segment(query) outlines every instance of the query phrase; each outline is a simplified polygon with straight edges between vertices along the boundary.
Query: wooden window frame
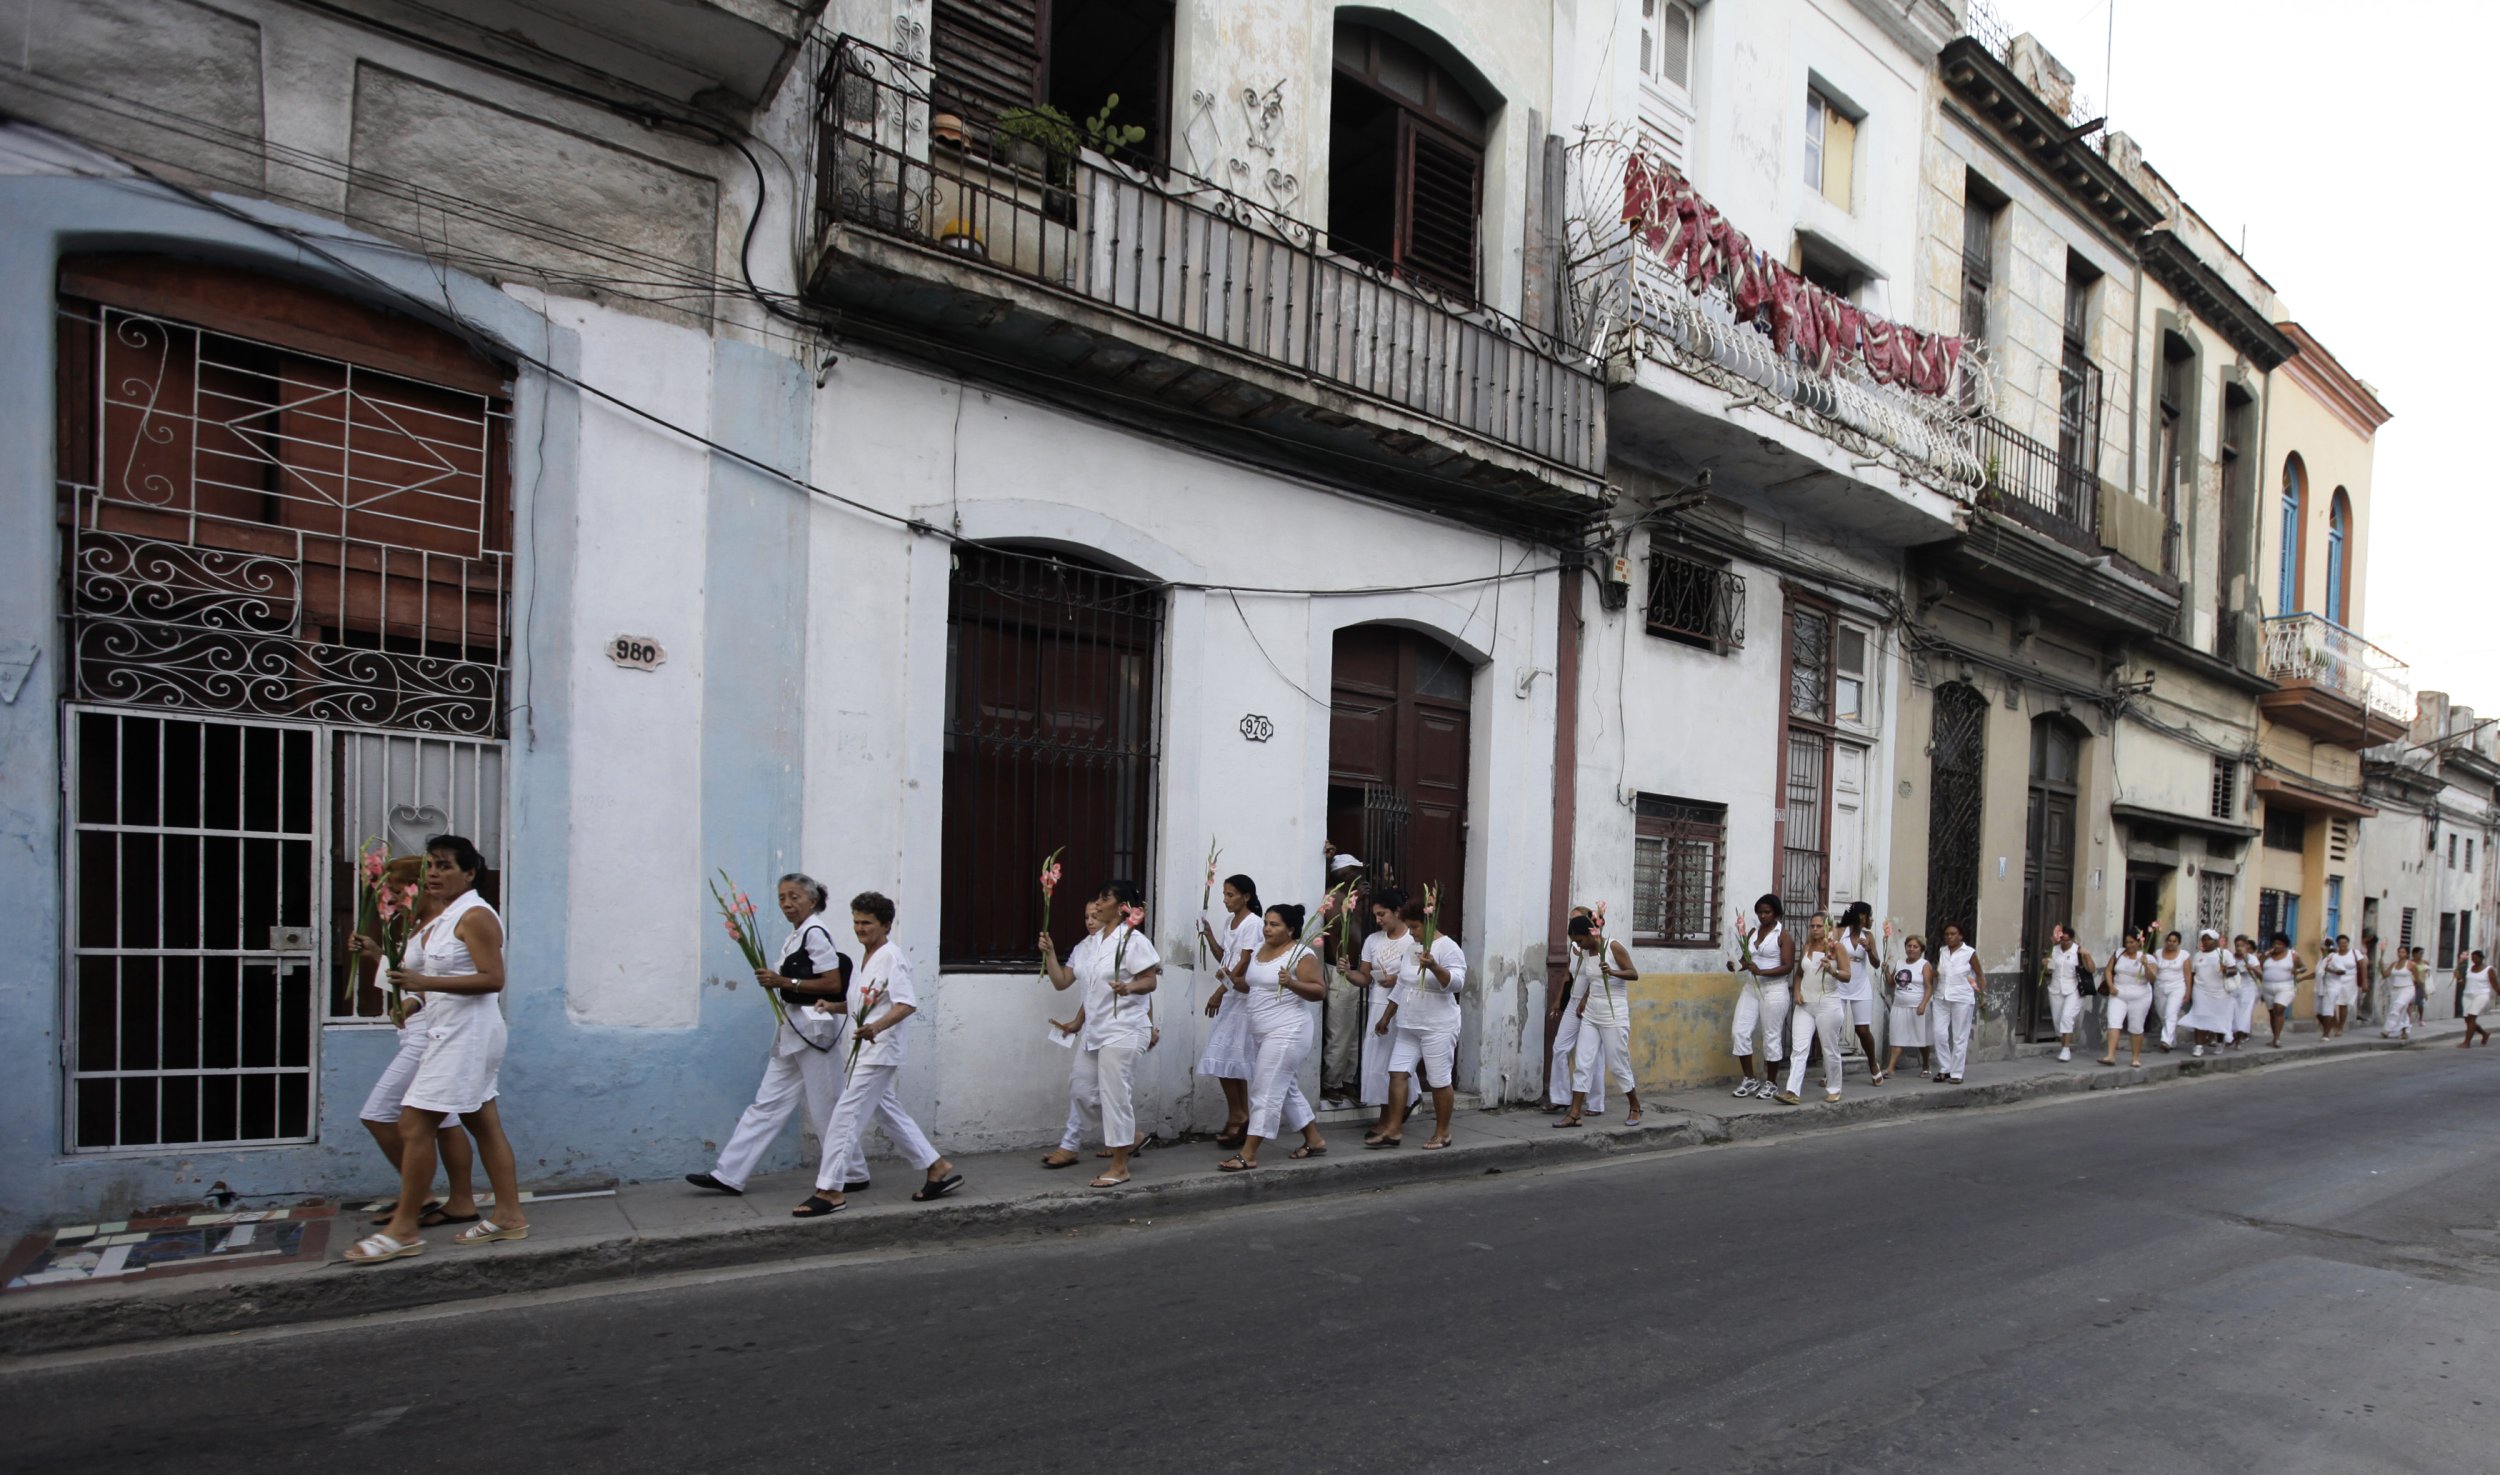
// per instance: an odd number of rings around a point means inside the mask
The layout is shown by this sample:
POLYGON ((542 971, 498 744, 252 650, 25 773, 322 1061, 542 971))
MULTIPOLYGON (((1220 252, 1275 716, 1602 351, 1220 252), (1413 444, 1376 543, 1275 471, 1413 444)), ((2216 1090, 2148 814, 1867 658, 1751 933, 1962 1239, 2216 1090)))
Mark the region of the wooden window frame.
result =
POLYGON ((1773 793, 1778 796, 1772 851, 1772 884, 1768 889, 1781 896, 1784 906, 1792 904, 1786 884, 1790 851, 1789 792, 1793 753, 1801 734, 1820 743, 1823 751, 1819 800, 1819 848, 1800 848, 1798 853, 1819 855, 1819 878, 1814 906, 1827 906, 1830 892, 1834 761, 1843 730, 1832 720, 1835 709, 1836 640, 1841 611, 1833 602, 1790 585, 1784 589, 1781 631, 1780 731, 1773 793), (1796 626, 1800 616, 1819 617, 1825 627, 1825 655, 1819 717, 1796 712, 1796 626))
POLYGON ((1638 946, 1708 948, 1717 946, 1716 923, 1725 906, 1725 877, 1728 834, 1726 805, 1640 792, 1635 800, 1633 943, 1638 946), (1706 843, 1712 848, 1706 894, 1699 908, 1699 929, 1677 932, 1671 925, 1682 909, 1677 904, 1675 848, 1678 844, 1706 843), (1640 847, 1644 841, 1656 841, 1661 928, 1645 928, 1639 900, 1645 881, 1640 847))
MULTIPOLYGON (((1426 98, 1421 104, 1383 84, 1378 75, 1378 40, 1413 47, 1395 35, 1357 20, 1340 20, 1363 33, 1366 65, 1357 68, 1332 55, 1332 77, 1366 90, 1393 109, 1397 119, 1392 238, 1387 270, 1421 287, 1453 296, 1470 305, 1480 301, 1484 272, 1484 188, 1493 117, 1452 72, 1429 53, 1417 48, 1424 64, 1426 98), (1471 172, 1467 213, 1470 228, 1465 282, 1459 281, 1440 264, 1415 252, 1417 157, 1418 146, 1442 149, 1463 158, 1471 172), (1433 110, 1445 86, 1466 95, 1469 107, 1486 114, 1482 132, 1473 135, 1433 110)), ((1358 248, 1350 254, 1365 258, 1372 254, 1358 248)))

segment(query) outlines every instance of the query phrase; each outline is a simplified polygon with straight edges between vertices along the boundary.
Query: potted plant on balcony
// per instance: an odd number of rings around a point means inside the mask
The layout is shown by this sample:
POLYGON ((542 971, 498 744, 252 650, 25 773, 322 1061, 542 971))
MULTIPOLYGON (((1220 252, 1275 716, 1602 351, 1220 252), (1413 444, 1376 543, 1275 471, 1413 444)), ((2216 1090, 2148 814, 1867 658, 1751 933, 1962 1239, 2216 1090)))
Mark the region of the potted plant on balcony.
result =
POLYGON ((994 155, 1009 168, 1063 189, 1072 179, 1073 160, 1083 140, 1076 123, 1056 107, 1044 104, 1029 108, 1006 109, 998 115, 994 125, 994 155))

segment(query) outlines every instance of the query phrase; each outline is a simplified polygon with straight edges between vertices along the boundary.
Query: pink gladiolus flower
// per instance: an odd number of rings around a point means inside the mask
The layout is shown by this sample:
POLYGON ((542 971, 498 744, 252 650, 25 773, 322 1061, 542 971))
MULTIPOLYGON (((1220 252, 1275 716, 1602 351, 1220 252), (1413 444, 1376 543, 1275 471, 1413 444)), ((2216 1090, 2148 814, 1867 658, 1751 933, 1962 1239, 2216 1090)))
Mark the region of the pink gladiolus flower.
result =
POLYGON ((1140 907, 1124 907, 1122 912, 1123 920, 1133 929, 1142 927, 1145 916, 1144 910, 1140 907))

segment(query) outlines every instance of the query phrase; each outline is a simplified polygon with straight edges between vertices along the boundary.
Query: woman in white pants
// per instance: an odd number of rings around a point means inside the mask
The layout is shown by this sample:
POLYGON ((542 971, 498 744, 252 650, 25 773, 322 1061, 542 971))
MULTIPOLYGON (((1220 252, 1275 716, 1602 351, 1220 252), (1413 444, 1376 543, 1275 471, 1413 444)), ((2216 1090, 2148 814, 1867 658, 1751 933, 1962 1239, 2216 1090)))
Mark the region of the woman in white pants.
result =
POLYGON ((1224 1127, 1215 1140, 1219 1148, 1239 1148, 1248 1118, 1252 1056, 1244 994, 1237 988, 1241 968, 1263 937, 1262 909, 1253 879, 1238 873, 1222 881, 1222 896, 1227 920, 1221 934, 1202 916, 1199 921, 1200 934, 1215 963, 1216 981, 1205 1006, 1206 1016, 1214 1021, 1193 1071, 1198 1077, 1216 1079, 1225 1098, 1227 1114, 1224 1127))
POLYGON ((2382 1038, 2412 1040, 2412 1007, 2418 991, 2418 981, 2413 960, 2403 948, 2395 951, 2382 977, 2384 996, 2385 1020, 2382 1030, 2382 1038))
POLYGON ((1755 925, 1748 934, 1739 921, 1741 960, 1729 965, 1746 975, 1737 998, 1733 1026, 1733 1050, 1742 1078, 1733 1093, 1737 1098, 1774 1093, 1774 1069, 1783 1059, 1791 1009, 1791 982, 1797 959, 1795 939, 1785 932, 1782 903, 1776 895, 1764 894, 1754 904, 1755 925), (1754 1033, 1759 1026, 1765 1063, 1758 1081, 1754 1073, 1754 1033))
POLYGON ((1042 1160, 1045 1167, 1058 1168, 1076 1163, 1088 1130, 1097 1130, 1112 1165, 1089 1183, 1094 1188, 1114 1188, 1130 1182, 1129 1161, 1139 1140, 1133 1099, 1136 1063, 1152 1045, 1153 1027, 1148 999, 1159 984, 1160 956, 1138 926, 1144 920, 1139 891, 1132 881, 1113 880, 1086 904, 1092 930, 1062 963, 1047 932, 1039 937, 1044 970, 1056 990, 1080 987, 1081 1005, 1076 1026, 1056 1026, 1078 1036, 1071 1064, 1069 1114, 1059 1146, 1042 1160))
POLYGON ((1960 926, 1948 923, 1943 930, 1942 945, 1936 959, 1936 1007, 1930 1011, 1931 1038, 1937 1060, 1933 1079, 1940 1083, 1959 1084, 1963 1080, 1971 1031, 1983 980, 1977 963, 1975 947, 1965 942, 1960 926))
POLYGON ((2298 981, 2307 975, 2306 963, 2291 949, 2289 935, 2278 931, 2272 936, 2268 950, 2257 959, 2257 984, 2259 994, 2268 1012, 2271 1030, 2270 1047, 2282 1049, 2282 1035, 2296 992, 2298 981))
POLYGON ((1890 970, 1891 994, 1888 1021, 1888 1054, 1886 1066, 1872 1078, 1879 1084, 1897 1070, 1905 1048, 1918 1050, 1921 1075, 1930 1072, 1933 1052, 1929 1040, 1929 1000, 1932 984, 1932 965, 1924 955, 1924 938, 1912 933, 1904 941, 1904 961, 1890 970))
POLYGON ((1849 1014, 1847 1024, 1854 1032, 1869 1073, 1869 1085, 1880 1085, 1883 1075, 1876 1068, 1878 1058, 1873 1031, 1878 981, 1882 974, 1881 947, 1876 934, 1872 905, 1859 900, 1844 910, 1837 931, 1837 940, 1849 957, 1850 970, 1837 991, 1849 1014))
POLYGON ((2130 1045, 2130 1067, 2140 1068, 2146 1022, 2154 998, 2151 963, 2143 951, 2144 935, 2139 929, 2125 932, 2120 950, 2112 958, 2106 968, 2107 995, 2105 1017, 2107 1044, 2099 1063, 2114 1067, 2119 1039, 2123 1034, 2130 1045))
POLYGON ((824 1217, 846 1208, 845 1185, 866 1176, 863 1135, 872 1122, 910 1166, 924 1172, 925 1181, 911 1196, 915 1202, 935 1201, 961 1188, 964 1179, 932 1145, 901 1103, 895 1081, 904 1062, 904 1024, 918 1009, 910 962, 890 937, 895 910, 891 900, 877 892, 863 892, 849 903, 854 937, 861 951, 853 982, 865 1020, 857 1024, 847 1078, 826 1129, 814 1193, 791 1213, 798 1218, 824 1217))
POLYGON ((1841 1047, 1850 1011, 1839 990, 1849 975, 1852 961, 1826 915, 1818 913, 1809 918, 1806 944, 1798 962, 1795 1005, 1792 1013, 1787 1084, 1774 1099, 1785 1105, 1798 1105, 1812 1046, 1819 1037, 1824 1059, 1824 1080, 1827 1104, 1840 1102, 1844 1070, 1841 1047))
POLYGON ((2174 1048, 2177 1026, 2184 1010, 2188 988, 2187 976, 2192 959, 2181 946, 2181 935, 2174 930, 2165 934, 2158 950, 2151 954, 2156 1009, 2161 1019, 2161 1029, 2158 1047, 2167 1054, 2174 1048))
MULTIPOLYGON (((1582 1108, 1587 1115, 1603 1117, 1605 1075, 1601 1071, 1588 1088, 1579 1087, 1575 1059, 1583 1030, 1582 1017, 1584 1001, 1598 974, 1587 967, 1580 951, 1569 952, 1571 963, 1567 985, 1554 993, 1549 1009, 1549 1026, 1554 1042, 1549 1056, 1547 1101, 1540 1109, 1547 1114, 1572 1110, 1574 1090, 1586 1091, 1582 1108)), ((1573 928, 1594 916, 1587 906, 1574 906, 1570 912, 1568 925, 1573 928)))
POLYGON ((1288 904, 1269 908, 1261 919, 1262 941, 1248 956, 1235 984, 1248 1019, 1253 1061, 1246 1130, 1238 1153, 1218 1164, 1221 1171, 1239 1172, 1257 1169, 1261 1145, 1284 1131, 1300 1133, 1304 1141, 1289 1154, 1294 1160, 1324 1155, 1328 1149, 1296 1077, 1314 1041, 1313 1011, 1305 1005, 1323 1002, 1328 987, 1318 956, 1298 940, 1305 914, 1301 906, 1288 904))
POLYGON ((2203 1057, 2209 1045, 2217 1046, 2230 1035, 2235 1005, 2229 992, 2230 980, 2239 971, 2236 959, 2223 948, 2220 933, 2208 927, 2199 932, 2197 951, 2191 956, 2185 1018, 2194 1035, 2192 1055, 2203 1057))
POLYGON ((1557 1128, 1581 1127, 1592 1100, 1602 1102, 1603 1083, 1610 1076, 1627 1101, 1626 1125, 1639 1126, 1643 1115, 1629 1058, 1629 1001, 1622 986, 1637 974, 1621 946, 1606 939, 1591 916, 1574 916, 1569 923, 1568 938, 1572 955, 1572 1010, 1578 1024, 1572 1088, 1566 1115, 1554 1124, 1557 1128))
POLYGON ((2052 927, 2052 944, 2043 963, 2043 975, 2046 981, 2060 1047, 2057 1059, 2063 1063, 2072 1059, 2071 1048, 2088 987, 2094 975, 2094 964, 2088 953, 2082 950, 2070 926, 2062 921, 2052 927))
MULTIPOLYGON (((395 1180, 401 1170, 402 1146, 399 1129, 406 1092, 423 1060, 429 1037, 421 1018, 421 997, 405 994, 394 1020, 399 1046, 370 1091, 358 1115, 390 1164, 395 1180)), ((445 1117, 437 1133, 437 1145, 449 1190, 444 1201, 425 1205, 418 1228, 475 1223, 479 1216, 474 1196, 474 1152, 455 1114, 445 1117)), ((389 861, 380 879, 394 888, 418 887, 411 925, 420 932, 442 909, 424 883, 425 858, 405 855, 389 861)), ((347 949, 360 961, 369 955, 382 962, 380 942, 352 933, 347 949)), ((403 950, 403 967, 422 972, 421 952, 412 946, 403 950)), ((377 1227, 387 1225, 396 1210, 395 1200, 388 1212, 370 1222, 377 1227)))
POLYGON ((2478 1032, 2486 1046, 2493 1036, 2488 1029, 2480 1025, 2477 1016, 2491 1006, 2494 994, 2493 972, 2482 949, 2475 949, 2470 956, 2470 965, 2463 959, 2459 960, 2464 980, 2460 1008, 2466 1031, 2459 1048, 2472 1047, 2478 1032))
MULTIPOLYGON (((793 930, 782 946, 777 969, 755 969, 758 986, 775 990, 783 1003, 761 1084, 710 1171, 685 1175, 694 1186, 734 1195, 742 1194, 752 1172, 803 1098, 806 1124, 822 1140, 842 1090, 843 1040, 847 1019, 842 1007, 853 965, 836 947, 826 913, 828 890, 811 877, 793 872, 777 881, 777 902, 793 930)), ((843 1186, 847 1192, 869 1187, 865 1173, 843 1186)))

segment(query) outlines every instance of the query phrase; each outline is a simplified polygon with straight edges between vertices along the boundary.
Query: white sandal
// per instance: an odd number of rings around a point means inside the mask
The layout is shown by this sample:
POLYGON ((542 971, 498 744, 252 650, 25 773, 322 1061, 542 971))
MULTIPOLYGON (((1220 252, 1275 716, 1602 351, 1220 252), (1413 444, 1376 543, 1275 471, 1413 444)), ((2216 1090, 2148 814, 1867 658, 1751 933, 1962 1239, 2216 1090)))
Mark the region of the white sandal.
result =
POLYGON ((363 1238, 342 1257, 345 1263, 362 1265, 378 1263, 421 1254, 426 1246, 421 1238, 402 1243, 385 1233, 376 1232, 363 1238))
POLYGON ((454 1244, 474 1246, 497 1241, 527 1239, 530 1229, 526 1224, 509 1228, 499 1226, 490 1219, 481 1219, 478 1223, 468 1227, 455 1236, 454 1244))

